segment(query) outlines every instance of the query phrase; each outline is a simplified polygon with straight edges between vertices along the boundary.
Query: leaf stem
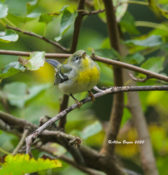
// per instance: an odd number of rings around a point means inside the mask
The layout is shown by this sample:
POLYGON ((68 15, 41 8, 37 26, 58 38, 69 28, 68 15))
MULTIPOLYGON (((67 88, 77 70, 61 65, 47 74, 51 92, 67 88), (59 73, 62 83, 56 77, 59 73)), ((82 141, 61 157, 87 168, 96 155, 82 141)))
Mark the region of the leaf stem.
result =
POLYGON ((140 1, 134 0, 129 0, 128 3, 131 4, 143 5, 148 6, 150 4, 147 2, 140 1))
POLYGON ((143 27, 156 28, 160 28, 160 24, 147 21, 136 21, 135 24, 137 27, 143 27))

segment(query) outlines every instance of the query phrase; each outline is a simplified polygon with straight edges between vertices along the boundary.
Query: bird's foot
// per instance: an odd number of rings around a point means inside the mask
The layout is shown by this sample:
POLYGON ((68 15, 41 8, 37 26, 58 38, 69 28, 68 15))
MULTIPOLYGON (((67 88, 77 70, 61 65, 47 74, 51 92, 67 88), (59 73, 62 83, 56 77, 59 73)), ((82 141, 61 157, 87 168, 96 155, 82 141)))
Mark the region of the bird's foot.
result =
POLYGON ((82 104, 79 102, 81 101, 79 101, 71 94, 70 96, 73 98, 78 107, 79 108, 80 108, 82 104))
POLYGON ((90 91, 88 91, 89 95, 91 98, 92 102, 96 101, 95 100, 94 94, 90 91))
POLYGON ((75 100, 76 103, 79 109, 81 107, 82 103, 81 103, 77 100, 75 100))

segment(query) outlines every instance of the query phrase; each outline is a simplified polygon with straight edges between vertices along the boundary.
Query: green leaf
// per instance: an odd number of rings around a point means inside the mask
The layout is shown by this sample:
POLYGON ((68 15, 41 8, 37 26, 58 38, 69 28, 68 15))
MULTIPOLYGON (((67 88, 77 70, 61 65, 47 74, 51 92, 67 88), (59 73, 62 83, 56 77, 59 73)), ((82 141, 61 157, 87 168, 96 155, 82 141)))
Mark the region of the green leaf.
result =
POLYGON ((8 14, 8 9, 7 5, 0 3, 0 18, 3 18, 7 16, 8 14))
POLYGON ((163 16, 167 18, 168 18, 168 11, 167 0, 166 2, 162 1, 154 0, 148 0, 149 4, 149 5, 152 9, 157 15, 163 16))
POLYGON ((8 42, 13 42, 17 41, 19 37, 18 34, 17 34, 13 31, 9 30, 5 30, 7 31, 0 32, 0 41, 3 42, 10 43, 8 42))
POLYGON ((43 91, 49 88, 50 86, 50 84, 44 84, 40 85, 37 85, 30 88, 29 88, 28 92, 29 90, 29 92, 25 100, 27 102, 29 100, 30 100, 36 96, 43 91))
POLYGON ((114 59, 116 60, 120 58, 120 56, 118 52, 111 48, 112 49, 97 49, 95 50, 95 54, 100 56, 109 58, 114 59))
POLYGON ((108 38, 104 39, 104 40, 101 45, 101 48, 106 49, 111 49, 110 41, 109 38, 108 38))
POLYGON ((107 87, 114 86, 113 75, 112 69, 111 66, 107 66, 107 65, 102 63, 98 63, 101 70, 100 79, 99 83, 102 87, 103 86, 107 87))
POLYGON ((83 130, 81 134, 81 138, 86 139, 89 137, 90 137, 98 133, 102 130, 102 126, 101 126, 100 122, 97 121, 92 124, 88 126, 83 130))
POLYGON ((41 14, 42 13, 38 11, 34 11, 30 13, 26 16, 29 18, 36 18, 40 16, 41 14))
POLYGON ((14 15, 17 16, 22 16, 22 17, 26 15, 26 4, 28 0, 6 0, 5 4, 6 3, 8 5, 9 13, 14 15))
POLYGON ((120 54, 114 49, 112 47, 111 49, 110 42, 109 38, 108 38, 104 39, 104 40, 101 45, 101 48, 100 49, 96 49, 95 52, 101 56, 104 57, 102 56, 107 57, 112 59, 116 59, 120 58, 120 54))
POLYGON ((162 44, 162 40, 160 36, 158 35, 151 35, 153 36, 149 36, 149 37, 144 39, 138 40, 134 39, 136 40, 130 40, 126 41, 126 44, 131 44, 139 46, 150 47, 158 46, 162 44))
POLYGON ((163 70, 164 66, 163 68, 163 64, 165 59, 164 57, 152 57, 150 58, 142 64, 142 67, 151 71, 159 73, 159 72, 163 70))
POLYGON ((35 52, 31 53, 31 54, 29 58, 21 58, 20 60, 21 62, 27 69, 32 71, 37 70, 44 65, 45 61, 45 52, 35 52))
POLYGON ((15 61, 17 62, 12 62, 5 66, 5 67, 0 73, 0 78, 2 79, 7 78, 16 74, 20 72, 20 71, 24 71, 25 70, 24 66, 22 66, 19 62, 15 61))
POLYGON ((3 90, 5 93, 10 104, 21 108, 22 107, 24 106, 26 95, 28 94, 28 90, 26 84, 24 83, 15 82, 15 83, 6 84, 3 89, 3 90))
POLYGON ((57 41, 58 41, 62 39, 62 37, 74 23, 76 15, 76 13, 72 13, 66 8, 65 8, 61 11, 64 11, 61 13, 63 13, 61 18, 60 27, 60 32, 59 36, 54 39, 57 41))
POLYGON ((36 161, 34 158, 29 158, 31 157, 27 154, 18 154, 16 155, 9 155, 5 157, 5 163, 1 164, 0 174, 3 175, 23 175, 26 173, 31 173, 40 171, 49 169, 61 167, 62 165, 60 161, 58 160, 54 160, 38 158, 36 161))
MULTIPOLYGON (((99 0, 94 0, 94 6, 95 10, 98 10, 106 8, 104 6, 104 5, 103 1, 99 0)), ((103 22, 106 22, 106 17, 105 13, 99 13, 98 15, 103 22)))
POLYGON ((133 16, 128 12, 127 11, 120 22, 121 27, 123 32, 129 32, 131 35, 134 34, 136 35, 140 33, 139 32, 136 27, 135 25, 135 21, 133 16))
POLYGON ((128 55, 122 60, 131 64, 138 64, 142 63, 145 59, 145 58, 142 54, 138 53, 136 53, 132 55, 128 55))
POLYGON ((61 9, 60 11, 61 13, 65 11, 64 10, 68 8, 70 6, 68 5, 64 5, 61 9))
POLYGON ((38 0, 32 0, 30 1, 26 4, 32 5, 32 6, 37 4, 38 0))
MULTIPOLYGON (((127 10, 128 6, 128 0, 113 0, 113 2, 115 9, 116 18, 118 22, 121 20, 127 10)), ((94 6, 96 10, 104 9, 104 4, 102 0, 94 0, 94 6)), ((106 21, 106 17, 105 13, 99 13, 98 15, 102 20, 103 21, 105 22, 106 21)))
POLYGON ((27 14, 26 17, 31 18, 36 18, 40 16, 41 15, 41 11, 39 7, 38 0, 33 0, 29 2, 27 2, 26 6, 27 10, 27 14))
POLYGON ((34 86, 30 88, 29 89, 25 83, 15 82, 14 83, 6 84, 3 89, 3 90, 5 93, 10 104, 17 107, 22 108, 25 104, 26 102, 30 100, 36 96, 41 92, 49 87, 49 84, 40 85, 34 86))
POLYGON ((128 0, 114 0, 114 5, 116 8, 116 17, 117 21, 120 21, 124 15, 127 10, 128 6, 128 0))
POLYGON ((160 23, 162 24, 158 24, 157 28, 156 28, 153 30, 152 30, 151 34, 154 35, 160 35, 162 38, 164 44, 164 41, 167 41, 168 34, 167 29, 168 31, 168 27, 167 23, 160 23))
POLYGON ((39 21, 39 22, 43 22, 48 23, 51 21, 52 21, 53 17, 52 15, 46 14, 41 14, 39 21))

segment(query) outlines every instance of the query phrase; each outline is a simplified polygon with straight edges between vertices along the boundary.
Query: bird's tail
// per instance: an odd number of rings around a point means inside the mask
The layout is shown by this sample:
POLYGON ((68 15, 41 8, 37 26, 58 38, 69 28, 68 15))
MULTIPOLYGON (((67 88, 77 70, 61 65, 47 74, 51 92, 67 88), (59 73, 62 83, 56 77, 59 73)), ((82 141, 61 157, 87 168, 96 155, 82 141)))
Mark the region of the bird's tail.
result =
POLYGON ((59 61, 52 59, 46 59, 46 62, 53 66, 55 68, 57 68, 61 63, 59 61))

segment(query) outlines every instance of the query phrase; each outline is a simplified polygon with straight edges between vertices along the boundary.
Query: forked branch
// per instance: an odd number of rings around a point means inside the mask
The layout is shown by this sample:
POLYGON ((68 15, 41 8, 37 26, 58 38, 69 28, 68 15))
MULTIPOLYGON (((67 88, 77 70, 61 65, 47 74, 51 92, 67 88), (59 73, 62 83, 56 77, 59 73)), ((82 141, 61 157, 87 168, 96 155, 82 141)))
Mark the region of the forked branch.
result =
MULTIPOLYGON (((129 86, 113 87, 106 89, 101 92, 99 92, 95 94, 94 95, 95 98, 98 98, 105 95, 110 94, 114 94, 123 92, 138 91, 164 91, 168 90, 168 85, 163 85, 165 86, 129 86)), ((41 133, 55 122, 59 120, 64 117, 68 113, 77 108, 78 108, 78 104, 74 104, 59 113, 55 116, 49 120, 41 126, 35 130, 32 134, 28 136, 26 140, 27 146, 27 153, 30 153, 30 147, 34 139, 38 137, 41 133)), ((81 105, 82 105, 90 101, 91 101, 91 97, 88 97, 80 101, 81 105)))

